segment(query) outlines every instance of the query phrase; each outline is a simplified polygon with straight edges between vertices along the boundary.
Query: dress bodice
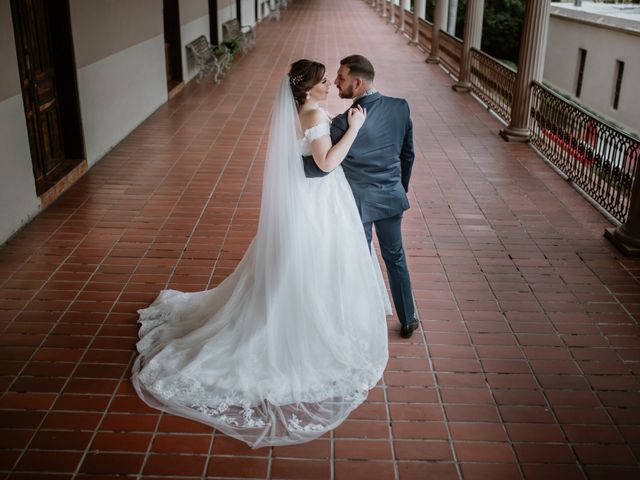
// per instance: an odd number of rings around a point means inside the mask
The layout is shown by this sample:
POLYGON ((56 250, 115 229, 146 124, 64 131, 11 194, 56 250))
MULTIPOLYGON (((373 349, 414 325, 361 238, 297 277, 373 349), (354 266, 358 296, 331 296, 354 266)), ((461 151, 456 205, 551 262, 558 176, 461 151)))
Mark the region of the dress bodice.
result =
POLYGON ((304 131, 303 138, 299 139, 301 151, 302 155, 311 155, 311 143, 312 141, 325 135, 329 135, 330 133, 331 118, 329 114, 325 109, 318 107, 318 108, 324 115, 321 123, 319 123, 304 131))

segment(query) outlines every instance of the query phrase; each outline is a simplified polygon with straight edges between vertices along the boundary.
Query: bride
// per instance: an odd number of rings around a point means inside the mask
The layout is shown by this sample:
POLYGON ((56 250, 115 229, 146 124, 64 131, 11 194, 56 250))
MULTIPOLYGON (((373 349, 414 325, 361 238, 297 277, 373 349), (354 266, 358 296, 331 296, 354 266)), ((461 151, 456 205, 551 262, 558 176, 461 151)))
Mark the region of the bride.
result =
POLYGON ((235 271, 216 288, 190 293, 164 289, 149 307, 139 310, 140 338, 132 380, 138 395, 151 407, 206 423, 254 447, 307 442, 338 426, 363 401, 382 376, 388 358, 386 316, 391 309, 376 256, 370 253, 352 193, 340 165, 366 118, 366 111, 352 108, 348 114, 349 130, 333 148, 329 137, 330 117, 318 104, 327 98, 329 86, 323 65, 306 59, 294 62, 282 83, 272 112, 258 232, 235 271), (322 178, 305 179, 301 155, 312 154, 319 167, 332 173, 322 178))

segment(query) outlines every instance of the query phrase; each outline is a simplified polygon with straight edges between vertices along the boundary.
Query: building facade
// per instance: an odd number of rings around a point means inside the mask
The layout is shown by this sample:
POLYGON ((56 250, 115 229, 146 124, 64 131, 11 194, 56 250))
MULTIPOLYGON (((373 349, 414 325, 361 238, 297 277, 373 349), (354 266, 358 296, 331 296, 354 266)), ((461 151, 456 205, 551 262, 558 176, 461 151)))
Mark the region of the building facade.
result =
POLYGON ((579 103, 630 130, 640 133, 640 98, 634 90, 640 78, 640 5, 618 5, 584 2, 578 7, 570 3, 551 3, 548 39, 544 70, 544 80, 576 98, 579 103))

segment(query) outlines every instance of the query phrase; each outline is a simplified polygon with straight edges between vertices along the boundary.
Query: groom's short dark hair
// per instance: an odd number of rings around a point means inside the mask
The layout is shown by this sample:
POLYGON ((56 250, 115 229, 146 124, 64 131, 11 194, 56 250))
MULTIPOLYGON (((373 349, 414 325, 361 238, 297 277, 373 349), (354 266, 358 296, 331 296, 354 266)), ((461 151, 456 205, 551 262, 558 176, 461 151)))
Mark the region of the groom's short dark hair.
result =
POLYGON ((349 69, 349 74, 353 76, 358 77, 364 80, 370 81, 374 81, 375 71, 371 62, 364 56, 355 54, 344 58, 340 62, 341 65, 346 65, 349 69))

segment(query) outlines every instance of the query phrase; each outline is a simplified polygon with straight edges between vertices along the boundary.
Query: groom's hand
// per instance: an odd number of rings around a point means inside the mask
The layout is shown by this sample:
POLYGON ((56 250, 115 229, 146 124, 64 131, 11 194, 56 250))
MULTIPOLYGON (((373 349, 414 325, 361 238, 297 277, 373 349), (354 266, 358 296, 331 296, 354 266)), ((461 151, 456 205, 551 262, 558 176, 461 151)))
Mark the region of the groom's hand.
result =
POLYGON ((320 169, 315 162, 312 155, 302 156, 303 165, 304 169, 305 177, 310 178, 318 178, 326 176, 330 172, 326 172, 320 169))

